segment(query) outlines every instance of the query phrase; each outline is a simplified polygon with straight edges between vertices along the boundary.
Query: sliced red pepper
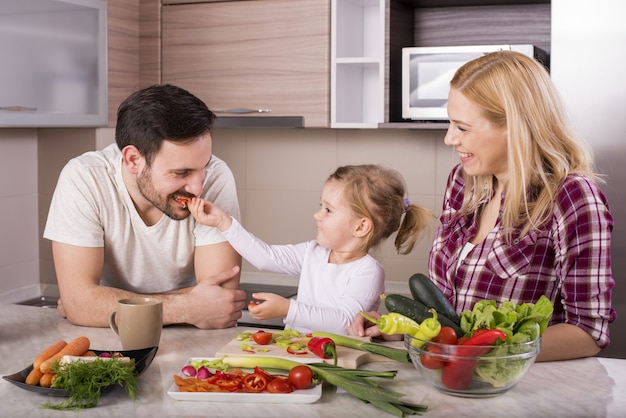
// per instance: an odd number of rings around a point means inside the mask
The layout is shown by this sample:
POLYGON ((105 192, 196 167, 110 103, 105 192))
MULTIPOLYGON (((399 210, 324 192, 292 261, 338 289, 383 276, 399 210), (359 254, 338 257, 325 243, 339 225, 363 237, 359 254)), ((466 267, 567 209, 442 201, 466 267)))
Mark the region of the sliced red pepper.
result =
POLYGON ((242 381, 240 378, 235 378, 233 379, 219 379, 215 381, 215 385, 219 386, 219 387, 228 391, 236 391, 241 387, 242 381))
POLYGON ((267 385, 269 381, 264 374, 251 373, 243 378, 243 383, 247 390, 254 392, 260 392, 266 389, 267 385))
POLYGON ((289 354, 296 355, 303 355, 308 354, 308 350, 302 348, 302 345, 299 343, 295 344, 293 344, 288 346, 286 350, 289 354))
POLYGON ((257 366, 255 366, 254 371, 254 373, 261 375, 262 375, 266 378, 268 382, 274 379, 275 377, 275 376, 267 372, 261 368, 257 366))

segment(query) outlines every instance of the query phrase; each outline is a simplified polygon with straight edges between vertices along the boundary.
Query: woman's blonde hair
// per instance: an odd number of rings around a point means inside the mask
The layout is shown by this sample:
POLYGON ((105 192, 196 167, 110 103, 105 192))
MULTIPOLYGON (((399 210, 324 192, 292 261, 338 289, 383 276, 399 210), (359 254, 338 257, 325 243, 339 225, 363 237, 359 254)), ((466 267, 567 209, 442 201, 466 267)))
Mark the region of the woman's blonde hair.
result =
POLYGON ((426 228, 434 218, 432 212, 425 208, 417 205, 411 204, 406 197, 406 189, 402 176, 395 170, 372 164, 348 165, 337 168, 335 172, 329 176, 328 181, 333 180, 344 186, 344 195, 356 217, 369 219, 373 226, 366 240, 365 249, 367 251, 398 230, 395 242, 395 246, 399 254, 408 254, 413 248, 416 242, 426 228))
MULTIPOLYGON (((594 173, 592 152, 567 126, 560 99, 546 69, 536 60, 518 52, 500 51, 485 55, 467 63, 458 69, 451 81, 451 88, 457 90, 482 109, 483 115, 493 124, 507 127, 508 180, 501 222, 508 240, 514 230, 520 230, 520 236, 524 236, 529 230, 541 228, 551 215, 552 202, 561 183, 569 174, 582 174, 597 182, 601 179, 594 173)), ((462 213, 477 213, 483 203, 490 199, 495 188, 493 176, 465 176, 465 192, 462 213)))

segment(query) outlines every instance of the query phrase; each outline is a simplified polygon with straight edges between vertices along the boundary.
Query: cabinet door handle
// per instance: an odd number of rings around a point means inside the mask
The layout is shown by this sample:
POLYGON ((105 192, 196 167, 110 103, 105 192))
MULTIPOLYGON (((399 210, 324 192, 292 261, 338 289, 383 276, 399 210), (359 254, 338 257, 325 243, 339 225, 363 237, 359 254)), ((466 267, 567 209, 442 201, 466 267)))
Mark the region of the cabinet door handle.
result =
POLYGON ((15 111, 35 111, 38 109, 35 107, 30 107, 17 105, 13 105, 11 106, 0 106, 0 110, 15 111))
POLYGON ((237 108, 234 108, 230 109, 213 110, 214 113, 223 113, 240 114, 261 113, 271 113, 272 109, 257 109, 237 108))

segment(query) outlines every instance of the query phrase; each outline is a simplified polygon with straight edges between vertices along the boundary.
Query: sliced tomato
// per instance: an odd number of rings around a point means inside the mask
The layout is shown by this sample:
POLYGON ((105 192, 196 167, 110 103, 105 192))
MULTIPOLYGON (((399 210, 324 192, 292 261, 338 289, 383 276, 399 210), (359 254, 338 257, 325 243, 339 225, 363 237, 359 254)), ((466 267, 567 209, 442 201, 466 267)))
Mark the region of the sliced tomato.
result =
POLYGON ((277 378, 273 380, 267 384, 266 390, 271 393, 290 393, 294 391, 293 387, 289 381, 277 378))
POLYGON ((260 345, 266 345, 272 342, 273 334, 273 333, 268 332, 261 330, 260 330, 253 334, 252 333, 252 337, 255 342, 260 345))
POLYGON ((243 383, 246 389, 253 392, 259 392, 264 391, 268 384, 268 380, 264 375, 255 373, 251 373, 243 378, 243 383))

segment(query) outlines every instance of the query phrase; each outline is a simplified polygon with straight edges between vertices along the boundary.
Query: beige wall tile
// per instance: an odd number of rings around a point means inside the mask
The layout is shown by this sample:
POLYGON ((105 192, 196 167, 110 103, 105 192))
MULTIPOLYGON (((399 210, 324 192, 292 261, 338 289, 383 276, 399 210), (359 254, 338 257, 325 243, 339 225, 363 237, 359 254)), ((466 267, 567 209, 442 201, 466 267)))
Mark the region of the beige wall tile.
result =
POLYGON ((0 219, 0 294, 4 293, 18 287, 34 285, 39 282, 38 260, 37 183, 37 131, 33 129, 0 129, 0 205, 2 212, 0 219))

